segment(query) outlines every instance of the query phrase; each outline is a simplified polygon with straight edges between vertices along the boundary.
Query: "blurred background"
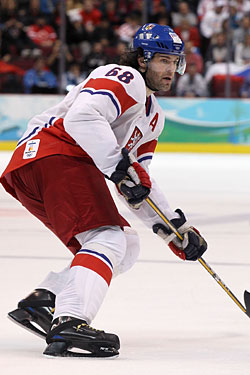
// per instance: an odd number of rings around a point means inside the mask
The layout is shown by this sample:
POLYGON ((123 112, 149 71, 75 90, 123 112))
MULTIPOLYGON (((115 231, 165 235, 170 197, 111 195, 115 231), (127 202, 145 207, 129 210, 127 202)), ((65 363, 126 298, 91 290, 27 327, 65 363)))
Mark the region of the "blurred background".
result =
POLYGON ((187 69, 183 76, 176 75, 171 91, 156 93, 166 114, 166 126, 160 140, 159 151, 179 151, 178 144, 185 145, 183 151, 250 152, 250 114, 248 99, 250 95, 250 0, 103 0, 0 0, 0 149, 11 149, 14 145, 6 142, 18 139, 23 132, 29 118, 61 100, 60 96, 85 79, 90 72, 98 66, 119 61, 119 57, 129 46, 135 33, 142 24, 149 22, 170 25, 185 42, 187 69), (39 100, 39 107, 35 101, 38 95, 43 95, 39 100), (167 149, 165 143, 170 144, 167 149))
MULTIPOLYGON (((134 34, 143 23, 150 22, 171 25, 185 42, 187 70, 183 77, 177 74, 171 91, 157 93, 157 99, 165 114, 165 126, 158 143, 157 152, 152 163, 152 172, 173 208, 181 207, 190 219, 201 231, 209 243, 206 259, 242 302, 244 289, 250 291, 249 282, 250 256, 249 249, 250 235, 249 174, 250 134, 250 0, 64 0, 0 0, 0 175, 5 169, 18 140, 24 132, 31 117, 58 103, 61 98, 98 66, 119 61, 119 56, 130 44, 134 34)), ((95 322, 96 326, 118 334, 122 341, 121 361, 96 361, 84 362, 84 369, 94 374, 139 374, 143 371, 150 375, 158 372, 174 375, 236 375, 249 375, 249 321, 227 295, 197 262, 181 263, 172 252, 166 250, 165 245, 122 207, 118 206, 120 211, 140 234, 142 251, 138 262, 128 275, 115 280, 100 314, 95 322)), ((0 283, 3 287, 0 309, 0 361, 5 375, 24 374, 44 374, 48 369, 48 363, 42 359, 43 341, 23 332, 6 319, 6 313, 14 308, 16 302, 30 291, 30 286, 38 284, 52 265, 56 272, 69 262, 69 255, 59 241, 0 186, 0 224, 1 242, 0 283)), ((69 373, 82 374, 82 365, 78 362, 54 360, 50 365, 54 374, 69 373)))

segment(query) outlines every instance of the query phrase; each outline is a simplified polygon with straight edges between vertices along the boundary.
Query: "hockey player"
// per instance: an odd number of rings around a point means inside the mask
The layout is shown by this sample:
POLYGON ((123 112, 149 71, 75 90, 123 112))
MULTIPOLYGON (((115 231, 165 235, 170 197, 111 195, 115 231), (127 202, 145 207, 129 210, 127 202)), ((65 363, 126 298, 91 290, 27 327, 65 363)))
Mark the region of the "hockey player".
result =
POLYGON ((181 210, 173 211, 157 184, 149 175, 149 166, 160 134, 164 125, 164 116, 153 93, 159 90, 169 91, 175 72, 183 74, 185 70, 184 44, 171 28, 155 24, 146 24, 139 29, 134 38, 132 49, 122 56, 121 65, 112 64, 96 68, 87 79, 70 91, 59 104, 34 117, 28 124, 27 130, 18 143, 11 160, 1 178, 1 182, 7 191, 20 201, 24 207, 44 223, 71 251, 74 257, 70 265, 59 273, 51 272, 45 279, 30 295, 19 302, 17 309, 8 314, 13 320, 45 338, 48 345, 44 354, 55 356, 94 356, 99 357, 116 356, 120 347, 119 339, 116 335, 97 330, 90 326, 103 301, 113 276, 126 271, 135 263, 139 252, 139 244, 137 235, 124 218, 120 216, 104 179, 112 180, 125 203, 144 223, 165 240, 176 255, 185 260, 197 260, 207 248, 205 240, 187 221, 181 210), (179 230, 184 239, 180 241, 144 200, 149 195, 179 230), (71 348, 83 349, 85 353, 71 352, 71 348))

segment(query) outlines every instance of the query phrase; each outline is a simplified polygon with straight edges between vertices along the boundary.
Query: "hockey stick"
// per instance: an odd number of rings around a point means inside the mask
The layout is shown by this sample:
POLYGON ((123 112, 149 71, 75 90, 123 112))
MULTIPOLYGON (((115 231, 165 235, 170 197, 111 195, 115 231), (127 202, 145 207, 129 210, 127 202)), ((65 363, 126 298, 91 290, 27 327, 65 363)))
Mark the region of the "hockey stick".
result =
MULTIPOLYGON (((245 290, 244 295, 244 299, 246 307, 246 309, 237 298, 225 284, 219 277, 212 269, 206 261, 201 257, 197 259, 200 263, 209 273, 215 280, 224 290, 229 296, 238 306, 249 318, 250 316, 250 294, 249 292, 245 290)), ((145 200, 151 207, 161 218, 168 226, 177 237, 181 240, 183 240, 182 236, 175 227, 167 218, 152 200, 151 198, 147 197, 145 200)))

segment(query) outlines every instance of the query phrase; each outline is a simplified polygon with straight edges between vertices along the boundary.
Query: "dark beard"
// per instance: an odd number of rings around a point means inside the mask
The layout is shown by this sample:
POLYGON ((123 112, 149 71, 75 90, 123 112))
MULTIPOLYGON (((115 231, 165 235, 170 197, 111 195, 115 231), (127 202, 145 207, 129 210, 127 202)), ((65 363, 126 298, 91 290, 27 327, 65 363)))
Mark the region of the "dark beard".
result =
POLYGON ((147 87, 152 91, 157 92, 155 91, 160 91, 159 89, 155 88, 149 84, 146 76, 147 70, 144 72, 140 72, 144 80, 147 87))

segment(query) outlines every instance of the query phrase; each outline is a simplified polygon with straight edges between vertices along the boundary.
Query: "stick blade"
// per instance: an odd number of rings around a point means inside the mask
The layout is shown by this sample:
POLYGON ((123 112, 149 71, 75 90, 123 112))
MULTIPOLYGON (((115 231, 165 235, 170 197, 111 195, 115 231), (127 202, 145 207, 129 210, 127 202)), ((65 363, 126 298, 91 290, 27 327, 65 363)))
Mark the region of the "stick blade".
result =
POLYGON ((246 313, 248 316, 249 318, 250 316, 250 294, 249 292, 245 290, 244 294, 244 298, 246 309, 246 313))

